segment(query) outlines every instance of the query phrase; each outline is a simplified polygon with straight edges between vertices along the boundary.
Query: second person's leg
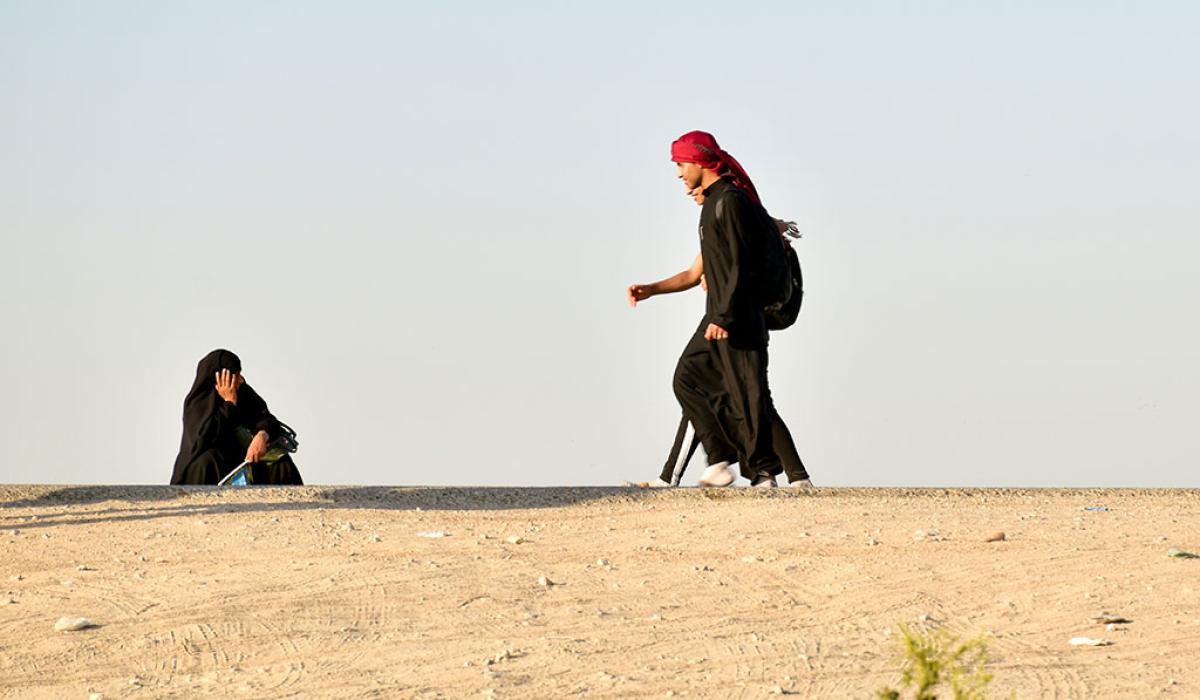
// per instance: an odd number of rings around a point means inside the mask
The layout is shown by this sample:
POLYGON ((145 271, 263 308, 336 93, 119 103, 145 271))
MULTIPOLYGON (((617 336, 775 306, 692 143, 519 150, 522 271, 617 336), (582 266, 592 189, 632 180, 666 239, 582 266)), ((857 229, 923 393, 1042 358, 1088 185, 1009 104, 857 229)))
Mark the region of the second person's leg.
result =
POLYGON ((700 444, 690 420, 684 414, 680 421, 672 448, 664 465, 660 476, 660 480, 672 486, 678 486, 686 468, 700 444))

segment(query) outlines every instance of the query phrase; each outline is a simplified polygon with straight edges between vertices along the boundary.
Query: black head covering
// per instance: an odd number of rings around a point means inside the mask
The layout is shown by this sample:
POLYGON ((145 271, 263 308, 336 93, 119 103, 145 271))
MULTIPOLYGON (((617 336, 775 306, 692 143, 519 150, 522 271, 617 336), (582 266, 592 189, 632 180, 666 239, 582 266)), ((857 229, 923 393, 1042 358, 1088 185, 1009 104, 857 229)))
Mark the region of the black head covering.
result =
POLYGON ((191 389, 185 399, 185 414, 190 405, 196 400, 208 396, 217 396, 215 388, 215 375, 225 368, 237 374, 241 372, 241 362, 237 355, 231 351, 223 349, 216 349, 207 354, 197 365, 196 376, 191 389))
POLYGON ((239 464, 244 453, 237 444, 234 431, 240 425, 253 431, 265 430, 273 437, 278 435, 278 424, 259 395, 247 384, 243 383, 238 392, 238 402, 236 406, 225 401, 216 391, 215 376, 222 369, 241 372, 241 362, 237 355, 225 349, 217 349, 209 353, 198 363, 194 382, 184 401, 183 414, 183 430, 180 449, 174 467, 171 484, 215 484, 217 479, 239 464))

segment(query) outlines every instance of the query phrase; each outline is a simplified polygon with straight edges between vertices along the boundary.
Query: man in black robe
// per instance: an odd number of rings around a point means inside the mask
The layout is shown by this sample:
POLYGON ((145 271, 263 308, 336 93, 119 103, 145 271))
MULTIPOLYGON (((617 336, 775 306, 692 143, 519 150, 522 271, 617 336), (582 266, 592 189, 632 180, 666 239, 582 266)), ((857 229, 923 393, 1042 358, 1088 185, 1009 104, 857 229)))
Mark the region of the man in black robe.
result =
POLYGON ((242 378, 240 358, 228 350, 219 349, 211 352, 199 362, 194 382, 184 401, 182 443, 174 467, 171 484, 214 485, 244 461, 252 463, 251 479, 254 484, 297 485, 302 484, 300 473, 288 454, 271 463, 261 461, 272 442, 284 432, 279 422, 269 411, 265 402, 242 378), (238 438, 239 427, 253 436, 248 447, 243 446, 238 438))
POLYGON ((762 205, 750 180, 736 160, 719 148, 711 134, 691 131, 672 144, 672 158, 688 191, 701 188, 704 196, 699 231, 704 273, 708 288, 706 316, 678 362, 674 382, 676 396, 704 446, 733 445, 742 474, 755 485, 774 485, 776 476, 784 471, 772 444, 776 421, 783 425, 773 405, 767 380, 768 334, 762 307, 772 301, 773 278, 785 258, 777 229, 762 205))
MULTIPOLYGON (((652 487, 676 486, 680 484, 684 471, 701 443, 701 438, 687 414, 681 417, 672 447, 658 479, 648 483, 652 487)), ((626 296, 631 306, 657 295, 676 293, 700 286, 707 292, 702 255, 697 255, 691 266, 678 274, 653 283, 629 285, 626 296)), ((771 424, 772 444, 791 485, 811 489, 812 483, 789 430, 782 420, 774 419, 771 424)), ((703 486, 723 486, 732 483, 734 477, 728 466, 737 459, 737 450, 730 446, 727 436, 709 434, 705 444, 710 466, 698 483, 703 486)), ((800 237, 794 223, 772 218, 770 218, 780 236, 800 237)), ((687 192, 701 207, 705 202, 704 188, 699 186, 687 192)), ((705 343, 696 344, 692 342, 685 351, 685 356, 698 345, 704 349, 705 343)), ((775 483, 770 480, 759 480, 759 486, 769 486, 775 483)), ((734 173, 726 169, 719 173, 723 176, 736 177, 734 173)), ((706 316, 697 332, 701 335, 706 327, 706 316)), ((798 306, 801 296, 795 299, 798 306)), ((716 371, 710 366, 707 371, 716 371)))

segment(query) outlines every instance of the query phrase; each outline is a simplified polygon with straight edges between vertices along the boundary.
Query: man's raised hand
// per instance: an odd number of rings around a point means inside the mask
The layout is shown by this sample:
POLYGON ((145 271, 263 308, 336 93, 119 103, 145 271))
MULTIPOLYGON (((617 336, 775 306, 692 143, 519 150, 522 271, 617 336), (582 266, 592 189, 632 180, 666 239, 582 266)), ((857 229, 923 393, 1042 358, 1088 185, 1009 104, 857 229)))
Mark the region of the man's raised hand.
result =
POLYGON ((637 303, 653 296, 648 285, 633 284, 628 287, 627 292, 627 299, 631 307, 636 307, 637 303))

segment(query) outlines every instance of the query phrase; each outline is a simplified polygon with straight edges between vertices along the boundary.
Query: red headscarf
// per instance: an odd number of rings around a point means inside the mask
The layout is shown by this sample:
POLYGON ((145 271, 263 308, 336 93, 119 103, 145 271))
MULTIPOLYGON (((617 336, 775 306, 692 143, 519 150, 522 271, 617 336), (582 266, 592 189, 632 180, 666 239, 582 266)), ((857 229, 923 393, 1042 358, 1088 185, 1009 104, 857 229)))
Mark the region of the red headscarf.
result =
POLYGON ((704 168, 723 174, 727 171, 731 174, 734 184, 747 192, 755 203, 762 204, 754 186, 746 172, 732 156, 720 148, 712 135, 702 131, 693 131, 685 134, 671 144, 671 161, 681 163, 685 162, 697 164, 704 168))

